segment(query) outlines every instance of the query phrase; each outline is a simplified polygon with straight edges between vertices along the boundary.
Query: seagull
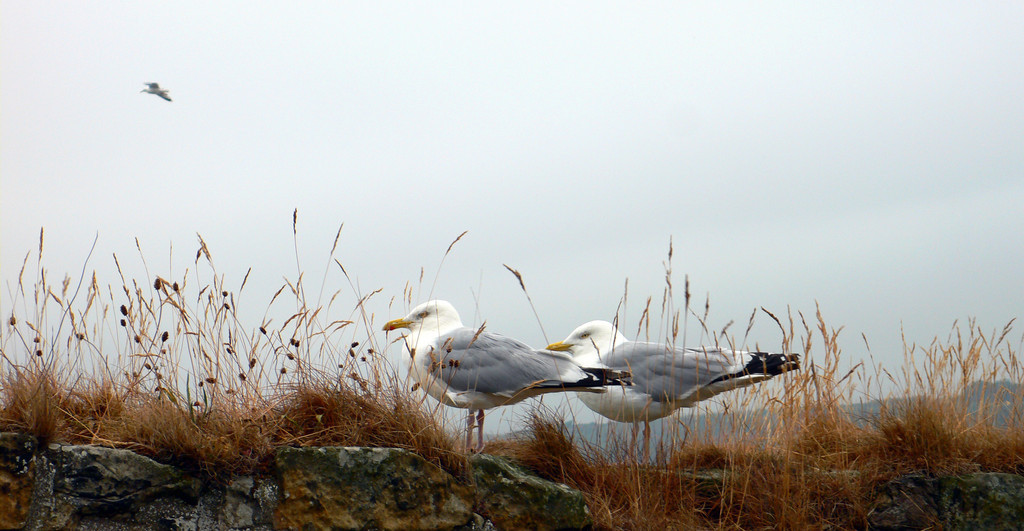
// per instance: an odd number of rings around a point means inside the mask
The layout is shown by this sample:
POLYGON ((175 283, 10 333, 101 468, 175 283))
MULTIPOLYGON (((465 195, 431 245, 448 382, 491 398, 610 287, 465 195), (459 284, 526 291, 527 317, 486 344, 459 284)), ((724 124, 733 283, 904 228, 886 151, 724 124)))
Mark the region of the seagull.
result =
POLYGON ((565 340, 547 345, 547 350, 570 353, 579 364, 631 371, 633 386, 608 387, 608 392, 600 395, 578 395, 586 406, 600 415, 618 422, 633 423, 633 440, 635 444, 640 422, 644 423, 644 461, 649 457, 650 421, 668 416, 681 407, 689 407, 723 392, 752 385, 791 370, 799 369, 799 355, 738 351, 716 347, 686 348, 648 342, 630 342, 608 321, 592 321, 577 327, 565 340))
POLYGON ((416 382, 414 389, 421 387, 432 397, 447 406, 468 409, 466 448, 479 451, 483 446, 484 410, 518 402, 541 394, 571 390, 602 393, 606 386, 620 387, 629 383, 622 381, 629 373, 607 369, 581 366, 568 353, 536 350, 517 340, 484 330, 486 324, 478 328, 464 327, 455 308, 448 301, 432 300, 415 307, 405 318, 388 321, 382 329, 386 331, 405 329, 409 330, 403 337, 406 352, 411 359, 409 374, 416 382), (478 435, 477 446, 471 446, 475 410, 478 435))
POLYGON ((144 83, 149 87, 139 92, 145 92, 153 94, 158 96, 164 99, 169 102, 173 100, 169 96, 169 90, 160 88, 159 83, 150 83, 144 83))

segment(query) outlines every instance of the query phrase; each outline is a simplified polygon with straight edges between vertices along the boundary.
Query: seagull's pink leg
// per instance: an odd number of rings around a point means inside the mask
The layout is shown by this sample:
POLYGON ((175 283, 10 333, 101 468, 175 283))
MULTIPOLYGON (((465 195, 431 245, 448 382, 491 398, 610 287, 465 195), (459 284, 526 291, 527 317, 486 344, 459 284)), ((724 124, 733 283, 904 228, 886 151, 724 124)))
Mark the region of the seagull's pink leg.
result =
POLYGON ((644 441, 643 456, 644 464, 648 464, 649 460, 650 450, 650 442, 651 430, 649 421, 645 421, 644 434, 644 441))
POLYGON ((467 450, 472 450, 472 436, 474 424, 474 412, 470 409, 467 419, 467 423, 466 446, 467 450))
POLYGON ((637 454, 637 444, 639 429, 639 424, 635 422, 632 425, 631 433, 632 433, 629 451, 631 458, 635 459, 637 454))
POLYGON ((484 446, 483 439, 484 410, 480 409, 477 416, 478 440, 477 452, 482 451, 484 446))

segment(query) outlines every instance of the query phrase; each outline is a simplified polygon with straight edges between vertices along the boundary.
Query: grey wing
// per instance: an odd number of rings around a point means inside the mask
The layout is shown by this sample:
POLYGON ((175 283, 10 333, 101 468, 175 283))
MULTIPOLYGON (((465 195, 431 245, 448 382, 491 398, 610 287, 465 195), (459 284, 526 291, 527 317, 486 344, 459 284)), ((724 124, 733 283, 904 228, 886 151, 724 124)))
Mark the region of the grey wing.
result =
POLYGON ((440 371, 440 376, 453 391, 473 391, 511 396, 526 388, 540 384, 561 381, 560 372, 567 365, 578 371, 581 378, 586 375, 567 358, 547 356, 544 351, 536 351, 524 343, 505 336, 469 328, 462 328, 440 338, 439 366, 434 366, 435 374, 440 371))
POLYGON ((698 349, 682 348, 674 348, 661 344, 641 342, 630 342, 617 346, 605 360, 612 368, 631 371, 635 389, 650 395, 654 401, 668 401, 686 397, 720 377, 744 369, 733 351, 715 348, 698 349))

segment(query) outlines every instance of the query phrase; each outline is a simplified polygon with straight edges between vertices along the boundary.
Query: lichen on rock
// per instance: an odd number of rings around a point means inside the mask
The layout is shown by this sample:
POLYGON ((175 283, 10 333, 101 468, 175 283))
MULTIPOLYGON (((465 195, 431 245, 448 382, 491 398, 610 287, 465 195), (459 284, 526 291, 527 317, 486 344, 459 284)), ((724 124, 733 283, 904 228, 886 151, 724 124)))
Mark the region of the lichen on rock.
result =
POLYGON ((998 530, 1020 530, 1024 521, 1024 477, 1012 474, 994 473, 976 473, 957 476, 935 477, 923 474, 911 474, 894 479, 881 487, 875 500, 874 509, 869 516, 870 528, 878 530, 913 529, 934 528, 971 530, 975 529, 998 530))
POLYGON ((380 529, 384 530, 451 529, 468 524, 472 518, 473 496, 471 487, 460 482, 443 470, 411 452, 393 448, 321 447, 317 448, 285 448, 278 450, 275 458, 276 470, 281 489, 280 500, 274 515, 274 527, 293 529, 380 529))
POLYGON ((505 458, 483 454, 471 457, 472 474, 477 488, 477 499, 487 516, 501 529, 531 529, 536 530, 581 529, 592 524, 586 501, 582 493, 566 485, 545 480, 532 474, 505 458))

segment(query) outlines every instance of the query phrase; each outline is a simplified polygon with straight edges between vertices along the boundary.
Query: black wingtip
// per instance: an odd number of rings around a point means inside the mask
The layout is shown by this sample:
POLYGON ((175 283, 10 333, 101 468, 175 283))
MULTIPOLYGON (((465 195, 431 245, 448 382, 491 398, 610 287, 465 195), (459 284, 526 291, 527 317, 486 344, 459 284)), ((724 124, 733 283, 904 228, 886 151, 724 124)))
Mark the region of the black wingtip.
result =
POLYGON ((761 352, 751 352, 752 358, 747 364, 743 371, 747 374, 765 374, 773 376, 792 370, 800 369, 799 354, 776 354, 761 352))
POLYGON ((609 386, 632 386, 630 371, 623 371, 606 368, 581 368, 587 376, 575 382, 547 382, 538 384, 532 387, 539 389, 588 389, 593 390, 597 388, 609 386))
POLYGON ((590 377, 579 382, 587 382, 583 386, 591 386, 598 385, 607 386, 632 385, 630 379, 632 374, 628 371, 624 371, 607 368, 582 368, 590 377))
POLYGON ((712 383, 729 380, 738 377, 761 374, 771 376, 775 376, 793 370, 800 369, 799 354, 777 354, 762 352, 750 352, 751 358, 746 365, 743 370, 733 374, 724 375, 715 379, 712 383))

